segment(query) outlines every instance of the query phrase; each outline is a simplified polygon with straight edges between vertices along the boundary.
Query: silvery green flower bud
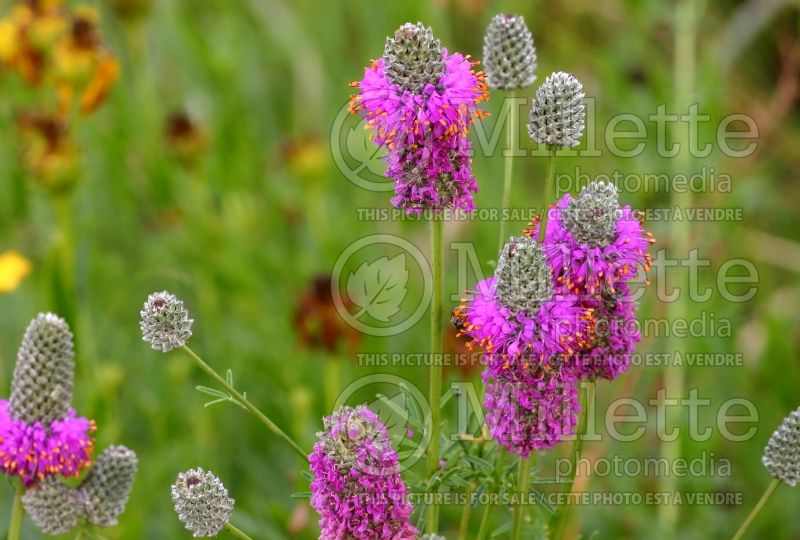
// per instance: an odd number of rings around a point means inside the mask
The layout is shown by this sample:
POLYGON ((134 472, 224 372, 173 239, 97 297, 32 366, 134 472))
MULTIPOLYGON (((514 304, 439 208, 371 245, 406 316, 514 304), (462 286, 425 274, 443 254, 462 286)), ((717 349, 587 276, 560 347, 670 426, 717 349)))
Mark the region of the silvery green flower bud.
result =
POLYGON ((433 533, 426 533, 420 537, 420 540, 446 540, 446 537, 433 533))
POLYGON ((529 119, 528 129, 531 139, 538 143, 544 143, 561 147, 573 147, 579 145, 585 126, 585 107, 583 103, 584 93, 581 83, 572 75, 562 72, 558 72, 550 75, 536 93, 529 119))
POLYGON ((44 533, 54 535, 62 534, 70 531, 77 523, 82 511, 82 506, 77 491, 57 479, 50 477, 40 482, 34 487, 28 489, 22 496, 22 501, 26 512, 35 525, 44 533))
POLYGON ((395 32, 394 37, 387 37, 383 56, 385 72, 390 81, 404 91, 419 93, 428 83, 436 85, 443 74, 445 65, 442 56, 441 42, 433 36, 433 30, 420 22, 416 24, 408 23, 403 25, 395 32))
POLYGON ((582 189, 579 196, 570 200, 567 207, 563 209, 561 217, 564 226, 573 236, 578 243, 596 247, 603 247, 609 245, 617 236, 616 226, 621 214, 617 189, 613 184, 600 181, 594 181, 582 189))
POLYGON ((117 518, 124 512, 132 485, 137 469, 137 457, 134 452, 123 446, 109 446, 97 459, 79 488, 85 508, 85 517, 93 524, 105 527, 117 525, 117 518))
POLYGON ((495 272, 495 294, 498 301, 505 307, 514 313, 524 312, 530 316, 544 302, 552 298, 554 290, 551 271, 542 248, 530 237, 511 237, 501 252, 495 272))
POLYGON ((234 508, 234 500, 228 496, 228 492, 222 483, 215 475, 200 468, 195 468, 180 474, 171 489, 173 503, 179 518, 188 531, 192 532, 195 537, 214 537, 222 530, 229 520, 234 508))
POLYGON ((192 334, 193 319, 189 318, 189 314, 182 301, 166 291, 150 294, 140 314, 141 318, 140 326, 144 341, 148 341, 153 349, 165 352, 184 346, 192 334))
POLYGON ((484 38, 483 61, 487 84, 490 88, 511 90, 524 88, 532 84, 536 79, 535 71, 537 66, 537 59, 533 38, 522 16, 507 14, 498 14, 492 20, 487 30, 484 38))
POLYGON ((800 480, 800 409, 797 409, 784 419, 780 426, 774 431, 765 448, 762 461, 773 477, 781 480, 790 486, 795 486, 800 480))
POLYGON ((25 333, 19 350, 11 384, 10 407, 11 414, 16 418, 30 424, 39 422, 48 427, 52 421, 65 418, 69 412, 72 399, 74 368, 74 355, 72 335, 66 322, 52 313, 42 313, 32 320, 25 333))

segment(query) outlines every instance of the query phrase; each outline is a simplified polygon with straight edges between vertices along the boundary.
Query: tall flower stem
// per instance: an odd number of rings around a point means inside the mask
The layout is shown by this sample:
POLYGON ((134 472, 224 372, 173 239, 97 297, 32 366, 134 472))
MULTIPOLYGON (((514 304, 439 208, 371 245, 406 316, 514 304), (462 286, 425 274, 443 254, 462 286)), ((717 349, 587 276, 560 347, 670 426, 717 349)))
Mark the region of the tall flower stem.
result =
POLYGON ((776 478, 772 480, 755 507, 748 516, 746 520, 742 524, 734 536, 732 540, 740 540, 744 535, 754 520, 760 512, 775 490, 781 482, 781 480, 776 478))
POLYGON ((252 538, 242 531, 230 523, 229 522, 225 524, 225 529, 233 536, 242 540, 252 540, 252 538))
POLYGON ((22 479, 18 479, 16 484, 15 493, 11 515, 7 539, 10 540, 20 540, 24 515, 24 508, 22 502, 22 496, 24 492, 24 485, 22 479))
POLYGON ((272 432, 287 443, 304 461, 307 460, 307 453, 288 435, 283 431, 243 395, 230 385, 226 379, 221 376, 205 362, 191 349, 185 345, 181 348, 192 358, 196 365, 230 393, 234 397, 238 403, 257 418, 272 432))
POLYGON ((540 224, 538 239, 538 243, 542 244, 545 238, 546 228, 549 212, 549 207, 552 196, 554 179, 553 179, 555 167, 556 147, 554 146, 549 146, 548 159, 543 189, 543 212, 540 224))
POLYGON ((507 240, 508 220, 506 215, 510 206, 512 181, 514 139, 518 131, 517 125, 518 119, 518 108, 514 100, 514 91, 512 90, 507 93, 507 101, 509 104, 509 112, 506 127, 506 149, 504 155, 504 175, 503 192, 501 202, 500 229, 499 244, 498 251, 502 250, 507 240))
POLYGON ((535 459, 535 453, 533 453, 527 459, 520 458, 517 482, 517 492, 520 497, 520 502, 514 506, 513 515, 511 540, 520 540, 522 537, 522 532, 524 517, 526 509, 526 499, 528 494, 529 486, 531 462, 535 459))
POLYGON ((483 512, 478 532, 475 540, 484 540, 488 532, 488 527, 489 519, 491 515, 492 505, 486 505, 483 512))
MULTIPOLYGON (((565 493, 572 493, 578 465, 584 439, 587 431, 588 421, 588 411, 594 400, 594 382, 591 381, 587 384, 585 392, 581 392, 581 414, 579 420, 578 429, 571 462, 570 478, 567 489, 564 490, 565 493)), ((555 533, 553 537, 556 540, 564 537, 570 516, 571 505, 565 505, 556 516, 557 521, 554 529, 555 533)))
MULTIPOLYGON (((677 6, 675 14, 673 80, 674 84, 674 112, 687 111, 693 99, 696 64, 696 43, 697 5, 696 0, 682 0, 677 6)), ((688 147, 689 131, 672 126, 672 139, 679 150, 672 160, 673 173, 687 174, 692 160, 688 147)), ((676 221, 671 228, 672 242, 671 256, 676 260, 685 258, 690 248, 690 227, 688 222, 676 221)), ((664 373, 664 385, 666 390, 673 398, 682 399, 685 388, 685 375, 682 366, 666 366, 664 373)), ((677 505, 666 504, 659 507, 658 520, 660 536, 671 537, 678 521, 679 509, 677 505)), ((686 320, 689 309, 685 296, 687 283, 677 289, 681 292, 669 309, 672 320, 686 320)), ((681 438, 669 442, 666 438, 661 443, 661 456, 669 463, 674 463, 681 455, 681 438)), ((672 193, 672 206, 685 209, 693 206, 691 191, 684 193, 672 193)), ((662 480, 658 491, 673 492, 677 490, 677 480, 668 474, 662 480)), ((668 351, 681 355, 685 349, 685 340, 673 338, 666 345, 668 351)), ((667 408, 667 424, 674 425, 681 423, 680 408, 667 408)))
MULTIPOLYGON (((438 469, 440 441, 442 375, 442 366, 439 358, 443 348, 442 338, 443 334, 442 322, 443 314, 443 284, 444 280, 443 257, 443 219, 433 215, 430 221, 433 281, 431 307, 430 350, 433 360, 429 372, 429 399, 431 410, 431 440, 427 458, 427 466, 429 478, 433 478, 438 469)), ((427 532, 436 533, 438 529, 438 521, 439 511, 438 504, 434 497, 428 510, 426 525, 427 532)))
POLYGON ((466 540, 467 537, 472 506, 472 497, 474 490, 474 484, 471 482, 466 492, 466 500, 462 509, 461 522, 460 520, 458 539, 461 540, 466 540))

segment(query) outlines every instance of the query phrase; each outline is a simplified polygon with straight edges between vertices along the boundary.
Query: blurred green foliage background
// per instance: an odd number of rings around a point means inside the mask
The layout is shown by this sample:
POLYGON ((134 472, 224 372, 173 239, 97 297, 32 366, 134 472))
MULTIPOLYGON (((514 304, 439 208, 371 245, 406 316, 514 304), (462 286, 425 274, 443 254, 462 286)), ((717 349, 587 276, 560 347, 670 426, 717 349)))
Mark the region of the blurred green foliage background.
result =
MULTIPOLYGON (((235 522, 258 538, 316 538, 316 514, 291 494, 308 490, 293 453, 235 406, 202 407, 207 398, 192 387, 209 383, 180 352, 160 354, 150 350, 138 335, 138 310, 149 292, 167 289, 185 299, 196 321, 192 347, 219 370, 232 369, 239 387, 309 449, 326 409, 324 383, 338 370, 343 383, 380 368, 357 367, 347 345, 335 353, 304 346, 295 326, 295 310, 315 276, 329 274, 338 255, 354 240, 378 231, 407 237, 427 253, 427 228, 420 222, 359 220, 355 208, 389 207, 388 195, 357 188, 335 168, 330 149, 330 129, 369 60, 381 55, 385 36, 405 21, 424 21, 450 49, 481 57, 483 31, 494 14, 506 10, 525 15, 537 44, 539 84, 551 70, 573 72, 596 101, 598 146, 604 151, 603 131, 609 118, 625 111, 646 119, 662 103, 673 111, 674 3, 651 0, 576 0, 571 2, 454 0, 387 2, 287 0, 119 0, 97 2, 104 41, 121 62, 120 79, 97 114, 74 123, 81 172, 69 212, 73 226, 76 292, 73 323, 77 340, 76 409, 97 421, 98 449, 117 442, 137 450, 141 465, 129 506, 118 527, 103 532, 109 539, 187 538, 172 510, 168 489, 178 472, 199 465, 218 473, 236 500, 235 522)), ((718 265, 737 256, 752 261, 759 271, 758 293, 750 303, 729 303, 716 292, 708 303, 689 305, 691 319, 706 313, 732 322, 732 337, 701 336, 682 341, 687 352, 743 353, 743 367, 686 368, 686 389, 695 388, 713 404, 700 418, 712 425, 718 405, 733 396, 753 400, 761 420, 755 438, 741 444, 724 441, 716 428, 707 442, 680 441, 682 454, 689 459, 705 453, 732 461, 730 477, 702 476, 676 480, 680 490, 743 492, 743 506, 681 506, 676 538, 729 537, 771 479, 759 460, 771 430, 798 404, 799 360, 800 238, 798 234, 800 119, 797 104, 800 58, 798 3, 720 0, 706 3, 699 24, 696 86, 692 99, 712 121, 701 124, 700 137, 712 142, 720 119, 733 112, 751 115, 761 128, 757 151, 749 158, 727 159, 716 144, 710 156, 689 162, 690 175, 704 165, 732 176, 732 192, 695 194, 693 206, 743 208, 744 221, 691 223, 691 244, 713 264, 700 281, 714 288, 718 265)), ((5 394, 23 329, 37 312, 52 309, 53 244, 60 238, 51 199, 21 164, 17 114, 37 101, 15 73, 0 70, 0 251, 16 249, 33 262, 33 271, 15 292, 0 295, 0 387, 5 394)), ((581 506, 574 531, 606 538, 653 538, 655 506, 581 506)), ((669 173, 673 164, 656 153, 656 131, 650 123, 645 152, 627 160, 603 151, 600 157, 558 159, 559 171, 669 173)), ((799 491, 782 486, 754 525, 753 537, 800 538, 799 491)), ((614 382, 598 384, 598 411, 617 397, 654 398, 664 376, 661 368, 637 366, 614 382)), ((445 241, 474 241, 487 273, 496 254, 497 222, 448 223, 445 241)), ((499 151, 474 158, 478 207, 496 207, 501 196, 502 159, 499 151)), ((545 159, 529 157, 515 160, 514 206, 538 206, 545 159)), ((390 338, 362 337, 358 352, 418 351, 429 335, 425 318, 407 332, 390 338)), ((658 456, 653 413, 645 437, 634 443, 596 442, 585 445, 589 456, 658 456)), ((608 477, 591 478, 581 489, 645 492, 658 489, 658 478, 608 477)), ((638 208, 671 208, 670 192, 622 193, 622 200, 638 208)), ((640 319, 670 316, 670 305, 658 302, 654 286, 642 304, 640 319)), ((672 222, 653 221, 656 249, 671 249, 672 222)), ((640 353, 668 350, 665 336, 649 336, 640 344, 640 353)), ((447 296, 456 292, 455 252, 447 249, 447 296)), ((12 491, 3 484, 0 494, 0 523, 7 523, 12 491)), ((492 92, 486 129, 494 126, 504 94, 492 92)), ((391 370, 427 388, 422 367, 391 370)), ((461 508, 444 511, 445 535, 453 535, 461 508)), ((686 270, 669 270, 669 286, 687 282, 686 270)), ((563 446, 540 459, 545 472, 563 446)), ((498 524, 510 518, 507 508, 494 512, 498 524)), ((29 522, 23 538, 40 538, 29 522)), ((521 140, 530 148, 522 119, 521 140)))

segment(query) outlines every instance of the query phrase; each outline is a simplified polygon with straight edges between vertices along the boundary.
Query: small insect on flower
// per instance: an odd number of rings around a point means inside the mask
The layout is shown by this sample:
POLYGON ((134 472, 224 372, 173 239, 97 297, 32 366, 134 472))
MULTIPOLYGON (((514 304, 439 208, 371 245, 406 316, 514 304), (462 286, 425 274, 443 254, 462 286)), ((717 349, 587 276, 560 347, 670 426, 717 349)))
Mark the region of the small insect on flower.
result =
POLYGON ((228 496, 228 491, 217 476, 200 468, 195 468, 179 474, 176 481, 171 488, 171 494, 177 515, 187 530, 193 533, 194 537, 214 537, 223 529, 230 519, 234 506, 234 500, 228 496))
POLYGON ((466 329, 467 325, 464 312, 461 307, 458 306, 452 309, 451 316, 451 324, 458 332, 462 332, 466 329))
POLYGON ((151 294, 146 301, 140 313, 141 317, 140 326, 142 332, 143 340, 149 343, 153 349, 163 352, 167 352, 185 345, 188 340, 192 335, 191 329, 194 321, 189 316, 188 311, 185 307, 183 301, 166 291, 151 294))

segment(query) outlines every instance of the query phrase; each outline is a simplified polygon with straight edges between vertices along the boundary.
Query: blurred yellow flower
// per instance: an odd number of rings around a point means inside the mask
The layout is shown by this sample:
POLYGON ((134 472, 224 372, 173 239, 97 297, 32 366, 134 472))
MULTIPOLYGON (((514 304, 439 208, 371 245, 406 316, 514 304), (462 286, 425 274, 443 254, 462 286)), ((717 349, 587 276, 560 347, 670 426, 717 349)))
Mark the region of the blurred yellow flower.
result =
POLYGON ((7 251, 0 254, 0 293, 7 293, 15 290, 19 285, 23 278, 27 276, 32 270, 32 265, 30 261, 16 251, 7 251))

